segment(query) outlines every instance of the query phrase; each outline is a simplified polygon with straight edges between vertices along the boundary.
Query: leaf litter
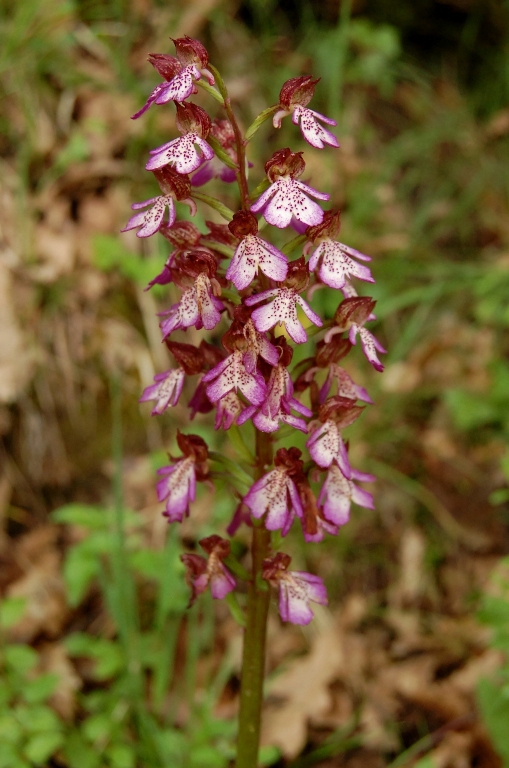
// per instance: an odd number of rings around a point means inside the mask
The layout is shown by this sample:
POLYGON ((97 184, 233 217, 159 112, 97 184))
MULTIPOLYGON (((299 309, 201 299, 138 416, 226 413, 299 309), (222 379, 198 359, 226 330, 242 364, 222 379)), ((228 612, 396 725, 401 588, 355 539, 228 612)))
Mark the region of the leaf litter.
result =
MULTIPOLYGON (((389 365, 376 399, 391 412, 392 424, 380 414, 373 445, 363 451, 415 481, 411 489, 389 476, 379 482, 377 514, 361 514, 342 538, 343 555, 333 548, 324 555, 323 569, 337 586, 335 604, 307 634, 271 621, 263 737, 265 745, 276 745, 288 764, 314 754, 334 734, 345 731, 332 756, 318 757, 312 764, 323 766, 384 766, 401 757, 400 766, 425 757, 433 768, 497 767, 501 765, 478 718, 474 697, 478 681, 498 670, 502 658, 472 614, 472 595, 486 589, 489 573, 509 547, 507 533, 487 497, 502 482, 497 464, 505 449, 499 434, 488 434, 484 444, 463 436, 441 396, 445 388, 464 388, 481 399, 490 393, 498 330, 478 324, 455 298, 445 312, 433 309, 426 323, 414 323, 423 338, 408 337, 409 352, 389 365), (433 500, 445 509, 457 528, 429 518, 433 500)), ((24 613, 6 630, 10 642, 31 644, 39 650, 40 671, 58 674, 59 681, 50 701, 56 712, 69 723, 81 717, 76 693, 92 680, 88 670, 67 655, 63 641, 73 626, 113 636, 113 626, 93 584, 84 602, 72 611, 67 603, 61 565, 68 545, 82 537, 48 521, 46 513, 70 500, 94 504, 108 498, 111 477, 108 391, 111 372, 121 371, 126 422, 124 488, 128 505, 143 512, 141 535, 148 546, 160 551, 164 534, 153 489, 151 452, 162 449, 165 436, 185 419, 180 411, 160 431, 137 406, 138 393, 160 363, 144 319, 143 301, 120 268, 99 271, 94 260, 97 233, 116 238, 128 214, 132 169, 124 150, 133 141, 146 141, 141 128, 128 119, 135 108, 135 97, 107 90, 115 86, 107 49, 92 44, 84 28, 78 35, 72 58, 84 82, 53 96, 37 114, 30 183, 20 190, 10 157, 1 160, 5 170, 0 211, 0 431, 4 445, 0 475, 2 593, 6 598, 24 600, 24 613)), ((380 168, 373 156, 384 148, 384 110, 370 118, 370 96, 359 87, 343 141, 343 166, 336 179, 335 199, 341 204, 348 187, 380 168), (374 147, 367 151, 353 128, 363 122, 374 134, 374 147)), ((377 188, 373 231, 359 245, 380 259, 379 272, 402 263, 389 261, 416 243, 405 227, 413 214, 411 195, 402 194, 393 178, 377 188)), ((218 711, 233 717, 237 703, 238 629, 222 614, 217 635, 198 671, 202 686, 223 655, 232 657, 232 671, 221 693, 218 711)), ((482 259, 492 260, 494 248, 507 251, 506 205, 493 191, 489 206, 478 206, 471 222, 482 259)), ((452 174, 454 155, 464 153, 467 138, 473 152, 486 153, 508 132, 508 112, 502 109, 482 131, 473 122, 450 148, 452 174)), ((452 208, 446 199, 430 207, 429 220, 436 247, 455 259, 459 248, 451 226, 452 208)), ((415 86, 400 84, 391 104, 418 130, 425 120, 416 108, 415 86)), ((179 33, 196 34, 218 1, 187 4, 179 33)), ((195 520, 183 531, 187 542, 195 542, 206 524, 207 500, 202 499, 195 520)), ((406 309, 387 322, 386 337, 395 337, 411 317, 406 309)), ((19 105, 10 97, 6 108, 13 125, 23 131, 26 123, 19 105)), ((125 259, 142 262, 135 238, 124 238, 125 259)), ((462 102, 452 86, 435 94, 437 104, 462 102)), ((254 100, 262 98, 245 65, 238 88, 252 87, 254 100)), ((177 642, 175 669, 185 657, 182 631, 177 642)), ((164 136, 171 128, 171 121, 162 116, 156 130, 164 136)), ((346 226, 358 234, 363 227, 346 215, 346 226)), ((325 171, 317 158, 309 166, 315 176, 325 171)), ((232 29, 231 40, 242 41, 243 31, 232 29)))

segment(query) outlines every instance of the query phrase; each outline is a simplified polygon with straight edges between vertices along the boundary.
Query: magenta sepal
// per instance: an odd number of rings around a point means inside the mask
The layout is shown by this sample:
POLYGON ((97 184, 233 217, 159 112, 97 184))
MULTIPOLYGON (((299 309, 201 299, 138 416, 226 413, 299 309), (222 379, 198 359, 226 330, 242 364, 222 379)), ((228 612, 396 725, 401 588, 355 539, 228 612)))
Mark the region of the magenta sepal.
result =
POLYGON ((143 392, 139 402, 156 401, 156 404, 150 415, 161 415, 168 407, 176 405, 182 392, 185 376, 184 370, 180 367, 156 375, 154 378, 154 384, 147 387, 143 392))
POLYGON ((311 435, 306 444, 311 456, 318 466, 324 468, 328 468, 335 459, 346 478, 351 478, 352 474, 352 470, 349 463, 347 451, 341 436, 340 431, 336 423, 331 420, 327 420, 312 431, 311 435))
POLYGON ((321 242, 311 256, 309 262, 309 270, 314 272, 319 264, 318 275, 323 283, 335 289, 344 289, 347 278, 354 277, 369 282, 375 282, 368 267, 358 264, 352 257, 366 261, 370 261, 369 257, 341 243, 328 239, 321 242))
POLYGON ((354 484, 353 480, 372 482, 376 479, 373 475, 351 469, 351 479, 346 478, 337 464, 333 463, 330 467, 318 499, 318 505, 322 507, 323 514, 327 521, 337 526, 341 526, 348 522, 350 514, 351 501, 361 506, 369 509, 374 509, 374 502, 372 494, 354 484))
POLYGON ((268 277, 278 282, 284 281, 287 275, 288 269, 287 258, 274 246, 255 235, 250 234, 243 238, 237 247, 231 262, 226 273, 226 278, 232 281, 238 290, 242 290, 249 286, 258 273, 258 269, 268 277))
POLYGON ((139 211, 135 215, 131 217, 126 225, 121 231, 124 232, 139 228, 136 235, 141 238, 148 237, 156 233, 164 222, 164 217, 166 206, 168 209, 168 219, 167 226, 170 227, 174 224, 176 217, 175 203, 171 195, 152 198, 139 203, 132 204, 131 209, 139 211), (148 211, 139 210, 151 206, 148 211))
POLYGON ((356 384, 345 370, 335 363, 331 363, 329 369, 326 380, 320 390, 319 397, 320 404, 323 404, 327 398, 334 380, 337 380, 337 395, 354 400, 360 400, 373 405, 373 401, 370 397, 366 389, 356 384))
POLYGON ((195 499, 196 487, 195 459, 191 456, 182 459, 171 465, 160 468, 156 473, 164 478, 157 483, 156 490, 159 502, 166 500, 166 507, 163 513, 168 518, 168 522, 182 522, 184 515, 189 515, 189 505, 195 499))
POLYGON ((277 467, 255 482, 243 500, 255 518, 259 519, 265 515, 264 526, 271 531, 281 529, 284 537, 288 532, 296 515, 302 518, 303 510, 295 483, 288 475, 284 467, 277 467))
POLYGON ((304 225, 313 226, 320 224, 323 218, 323 211, 318 204, 311 200, 306 195, 322 200, 329 200, 329 195, 318 191, 302 182, 287 176, 282 176, 275 181, 260 197, 251 207, 251 211, 262 213, 267 222, 279 228, 285 228, 290 225, 293 219, 304 225))
POLYGON ((321 319, 309 306, 295 290, 291 288, 281 287, 261 292, 245 299, 245 305, 251 306, 270 298, 274 298, 273 302, 253 311, 252 319, 258 331, 262 332, 267 331, 278 324, 284 325, 289 335, 295 343, 303 343, 307 341, 307 334, 302 324, 298 318, 296 307, 298 303, 310 321, 320 328, 323 324, 321 319))
POLYGON ((188 174, 197 170, 205 161, 210 160, 214 157, 214 152, 208 143, 196 133, 192 132, 179 137, 149 152, 152 156, 146 165, 146 170, 155 170, 164 166, 169 165, 175 167, 176 171, 181 174, 188 174))
POLYGON ((244 364, 243 355, 240 350, 235 350, 232 354, 223 360, 203 377, 202 381, 206 383, 211 382, 207 388, 207 395, 212 402, 216 402, 230 392, 239 390, 252 405, 259 405, 263 402, 266 391, 265 381, 259 372, 249 373, 244 364))
POLYGON ((287 369, 281 365, 277 365, 271 372, 264 401, 258 409, 254 406, 248 407, 238 418, 237 423, 242 426, 250 417, 258 430, 268 433, 278 431, 280 420, 305 433, 308 431, 306 422, 290 414, 291 409, 295 410, 303 416, 312 417, 312 412, 293 397, 293 383, 287 369))
POLYGON ((194 325, 198 330, 203 327, 208 330, 213 329, 219 322, 221 317, 220 313, 224 308, 222 302, 214 295, 211 282, 207 275, 201 272, 196 279, 193 287, 186 290, 182 295, 181 299, 168 310, 158 314, 164 318, 160 325, 164 340, 175 330, 184 329, 194 325))
POLYGON ((235 171, 227 166, 217 157, 213 157, 212 159, 208 160, 195 172, 191 178, 191 182, 194 187, 202 186, 214 178, 217 178, 226 183, 232 183, 236 181, 236 175, 235 171))
POLYGON ((357 333, 361 340, 362 349, 367 359, 376 370, 380 372, 384 371, 384 366, 378 358, 377 351, 381 353, 386 353, 385 349, 372 333, 364 327, 356 323, 352 323, 349 330, 349 340, 354 346, 356 343, 357 333))
POLYGON ((297 104, 293 111, 292 120, 295 125, 300 124, 300 128, 303 136, 310 145, 316 148, 322 149, 326 145, 336 148, 340 146, 336 137, 329 131, 324 128, 318 121, 319 120, 335 127, 336 121, 322 114, 297 104))
POLYGON ((303 571, 287 571, 281 573, 279 580, 279 612, 282 620, 301 625, 306 625, 310 623, 313 617, 313 611, 308 603, 313 602, 323 605, 328 605, 327 593, 323 580, 317 576, 303 571))

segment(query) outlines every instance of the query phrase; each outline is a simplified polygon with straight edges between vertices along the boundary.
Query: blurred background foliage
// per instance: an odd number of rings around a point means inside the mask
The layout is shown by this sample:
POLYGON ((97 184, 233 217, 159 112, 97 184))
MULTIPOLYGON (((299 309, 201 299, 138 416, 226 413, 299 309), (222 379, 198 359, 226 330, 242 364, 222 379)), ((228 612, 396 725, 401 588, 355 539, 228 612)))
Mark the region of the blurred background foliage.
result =
MULTIPOLYGON (((244 125, 275 101, 285 79, 310 72, 321 78, 312 107, 337 119, 341 150, 321 153, 303 145, 297 130, 287 120, 279 133, 266 125, 250 144, 253 186, 263 178, 263 162, 281 145, 306 150, 307 177, 343 210, 343 241, 373 256, 378 319, 375 332, 389 350, 385 374, 374 374, 359 353, 348 359, 349 371, 369 390, 376 403, 351 430, 353 464, 378 475, 375 513, 359 509, 336 540, 304 549, 299 532, 290 535, 296 566, 319 570, 328 582, 333 614, 320 614, 310 634, 272 624, 269 671, 285 662, 291 679, 307 681, 304 650, 315 652, 332 625, 337 643, 357 649, 350 666, 323 672, 318 693, 329 696, 327 713, 305 708, 287 690, 265 737, 264 762, 281 765, 407 765, 419 759, 437 767, 508 763, 507 628, 509 605, 505 576, 509 513, 509 307, 509 5, 506 0, 358 0, 297 0, 92 1, 0 0, 0 195, 0 500, 1 622, 0 767, 13 768, 42 765, 78 768, 149 766, 222 767, 232 760, 240 633, 225 608, 205 598, 189 612, 179 553, 210 533, 225 530, 243 479, 220 478, 212 505, 209 488, 202 491, 190 520, 168 535, 153 493, 154 472, 174 446, 175 429, 188 424, 185 405, 154 421, 137 401, 140 392, 170 361, 160 343, 155 313, 168 305, 172 292, 142 290, 167 256, 165 242, 140 243, 130 232, 120 236, 131 202, 151 196, 156 187, 142 168, 147 151, 175 135, 172 108, 154 108, 138 122, 129 121, 158 79, 146 60, 148 52, 173 52, 169 36, 198 36, 223 74, 244 125), (479 607, 490 634, 471 616, 479 607)), ((198 416, 191 429, 231 456, 224 434, 212 432, 209 418, 198 416)), ((326 289, 313 296, 314 307, 331 317, 338 299, 326 289)), ((235 191, 212 181, 207 191, 236 207, 235 191)), ((199 227, 218 216, 210 209, 195 219, 199 227)), ((201 92, 196 99, 215 114, 216 106, 201 92)))

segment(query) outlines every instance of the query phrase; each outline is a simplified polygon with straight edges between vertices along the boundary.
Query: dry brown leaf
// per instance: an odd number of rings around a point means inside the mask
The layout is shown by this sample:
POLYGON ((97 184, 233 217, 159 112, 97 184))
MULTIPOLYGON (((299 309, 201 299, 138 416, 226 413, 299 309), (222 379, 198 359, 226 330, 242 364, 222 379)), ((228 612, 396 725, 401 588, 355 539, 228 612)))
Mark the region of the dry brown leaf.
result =
POLYGON ((76 233, 75 227, 68 221, 63 231, 56 231, 42 223, 37 229, 35 238, 37 255, 39 259, 39 263, 30 269, 30 275, 35 281, 46 284, 51 284, 61 277, 70 273, 73 268, 75 257, 75 250, 74 245, 76 233))
POLYGON ((0 403, 11 403, 16 401, 24 390, 32 376, 34 356, 28 347, 27 342, 18 321, 13 301, 14 289, 13 283, 9 269, 0 260, 0 403))
POLYGON ((40 672, 56 674, 59 678, 57 686, 50 699, 50 704, 63 719, 70 722, 76 713, 77 706, 76 693, 82 686, 82 681, 71 662, 63 645, 57 643, 45 645, 40 651, 40 672))
POLYGON ((15 556, 19 565, 26 573, 11 584, 6 591, 7 596, 24 598, 26 602, 24 613, 18 622, 8 630, 9 639, 19 642, 31 642, 41 631, 50 637, 57 637, 62 630, 67 614, 64 585, 61 573, 61 557, 55 546, 58 530, 52 526, 44 526, 33 531, 21 539, 17 547, 15 556))
POLYGON ((471 764, 471 756, 472 734, 468 732, 455 732, 451 731, 445 735, 440 744, 429 754, 434 768, 470 768, 471 764))
POLYGON ((269 685, 270 696, 281 699, 279 705, 269 705, 264 712, 262 734, 262 744, 279 746, 285 758, 295 758, 306 744, 308 720, 318 720, 331 709, 332 699, 328 686, 339 675, 345 664, 341 632, 336 625, 317 636, 308 655, 293 660, 282 674, 277 676, 269 685))

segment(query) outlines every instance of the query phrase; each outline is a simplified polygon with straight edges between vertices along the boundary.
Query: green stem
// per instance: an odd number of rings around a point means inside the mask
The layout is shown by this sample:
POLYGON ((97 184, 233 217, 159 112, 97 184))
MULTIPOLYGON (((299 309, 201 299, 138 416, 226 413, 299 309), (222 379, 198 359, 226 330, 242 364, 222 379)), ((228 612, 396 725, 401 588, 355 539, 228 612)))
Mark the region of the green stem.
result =
MULTIPOLYGON (((271 536, 264 526, 253 527, 252 549, 252 567, 251 580, 248 592, 241 679, 241 688, 236 768, 256 768, 258 762, 265 663, 266 637, 267 620, 270 598, 270 591, 267 584, 265 589, 261 577, 262 565, 270 550, 271 536)), ((257 479, 264 474, 267 466, 272 463, 272 440, 271 435, 256 431, 257 479)))
POLYGON ((249 193, 246 170, 246 142, 243 136, 232 108, 230 98, 228 92, 220 74, 214 66, 210 65, 210 68, 216 79, 216 83, 224 102, 223 106, 226 112, 234 133, 236 147, 238 168, 236 173, 241 199, 242 208, 249 211, 249 193))

